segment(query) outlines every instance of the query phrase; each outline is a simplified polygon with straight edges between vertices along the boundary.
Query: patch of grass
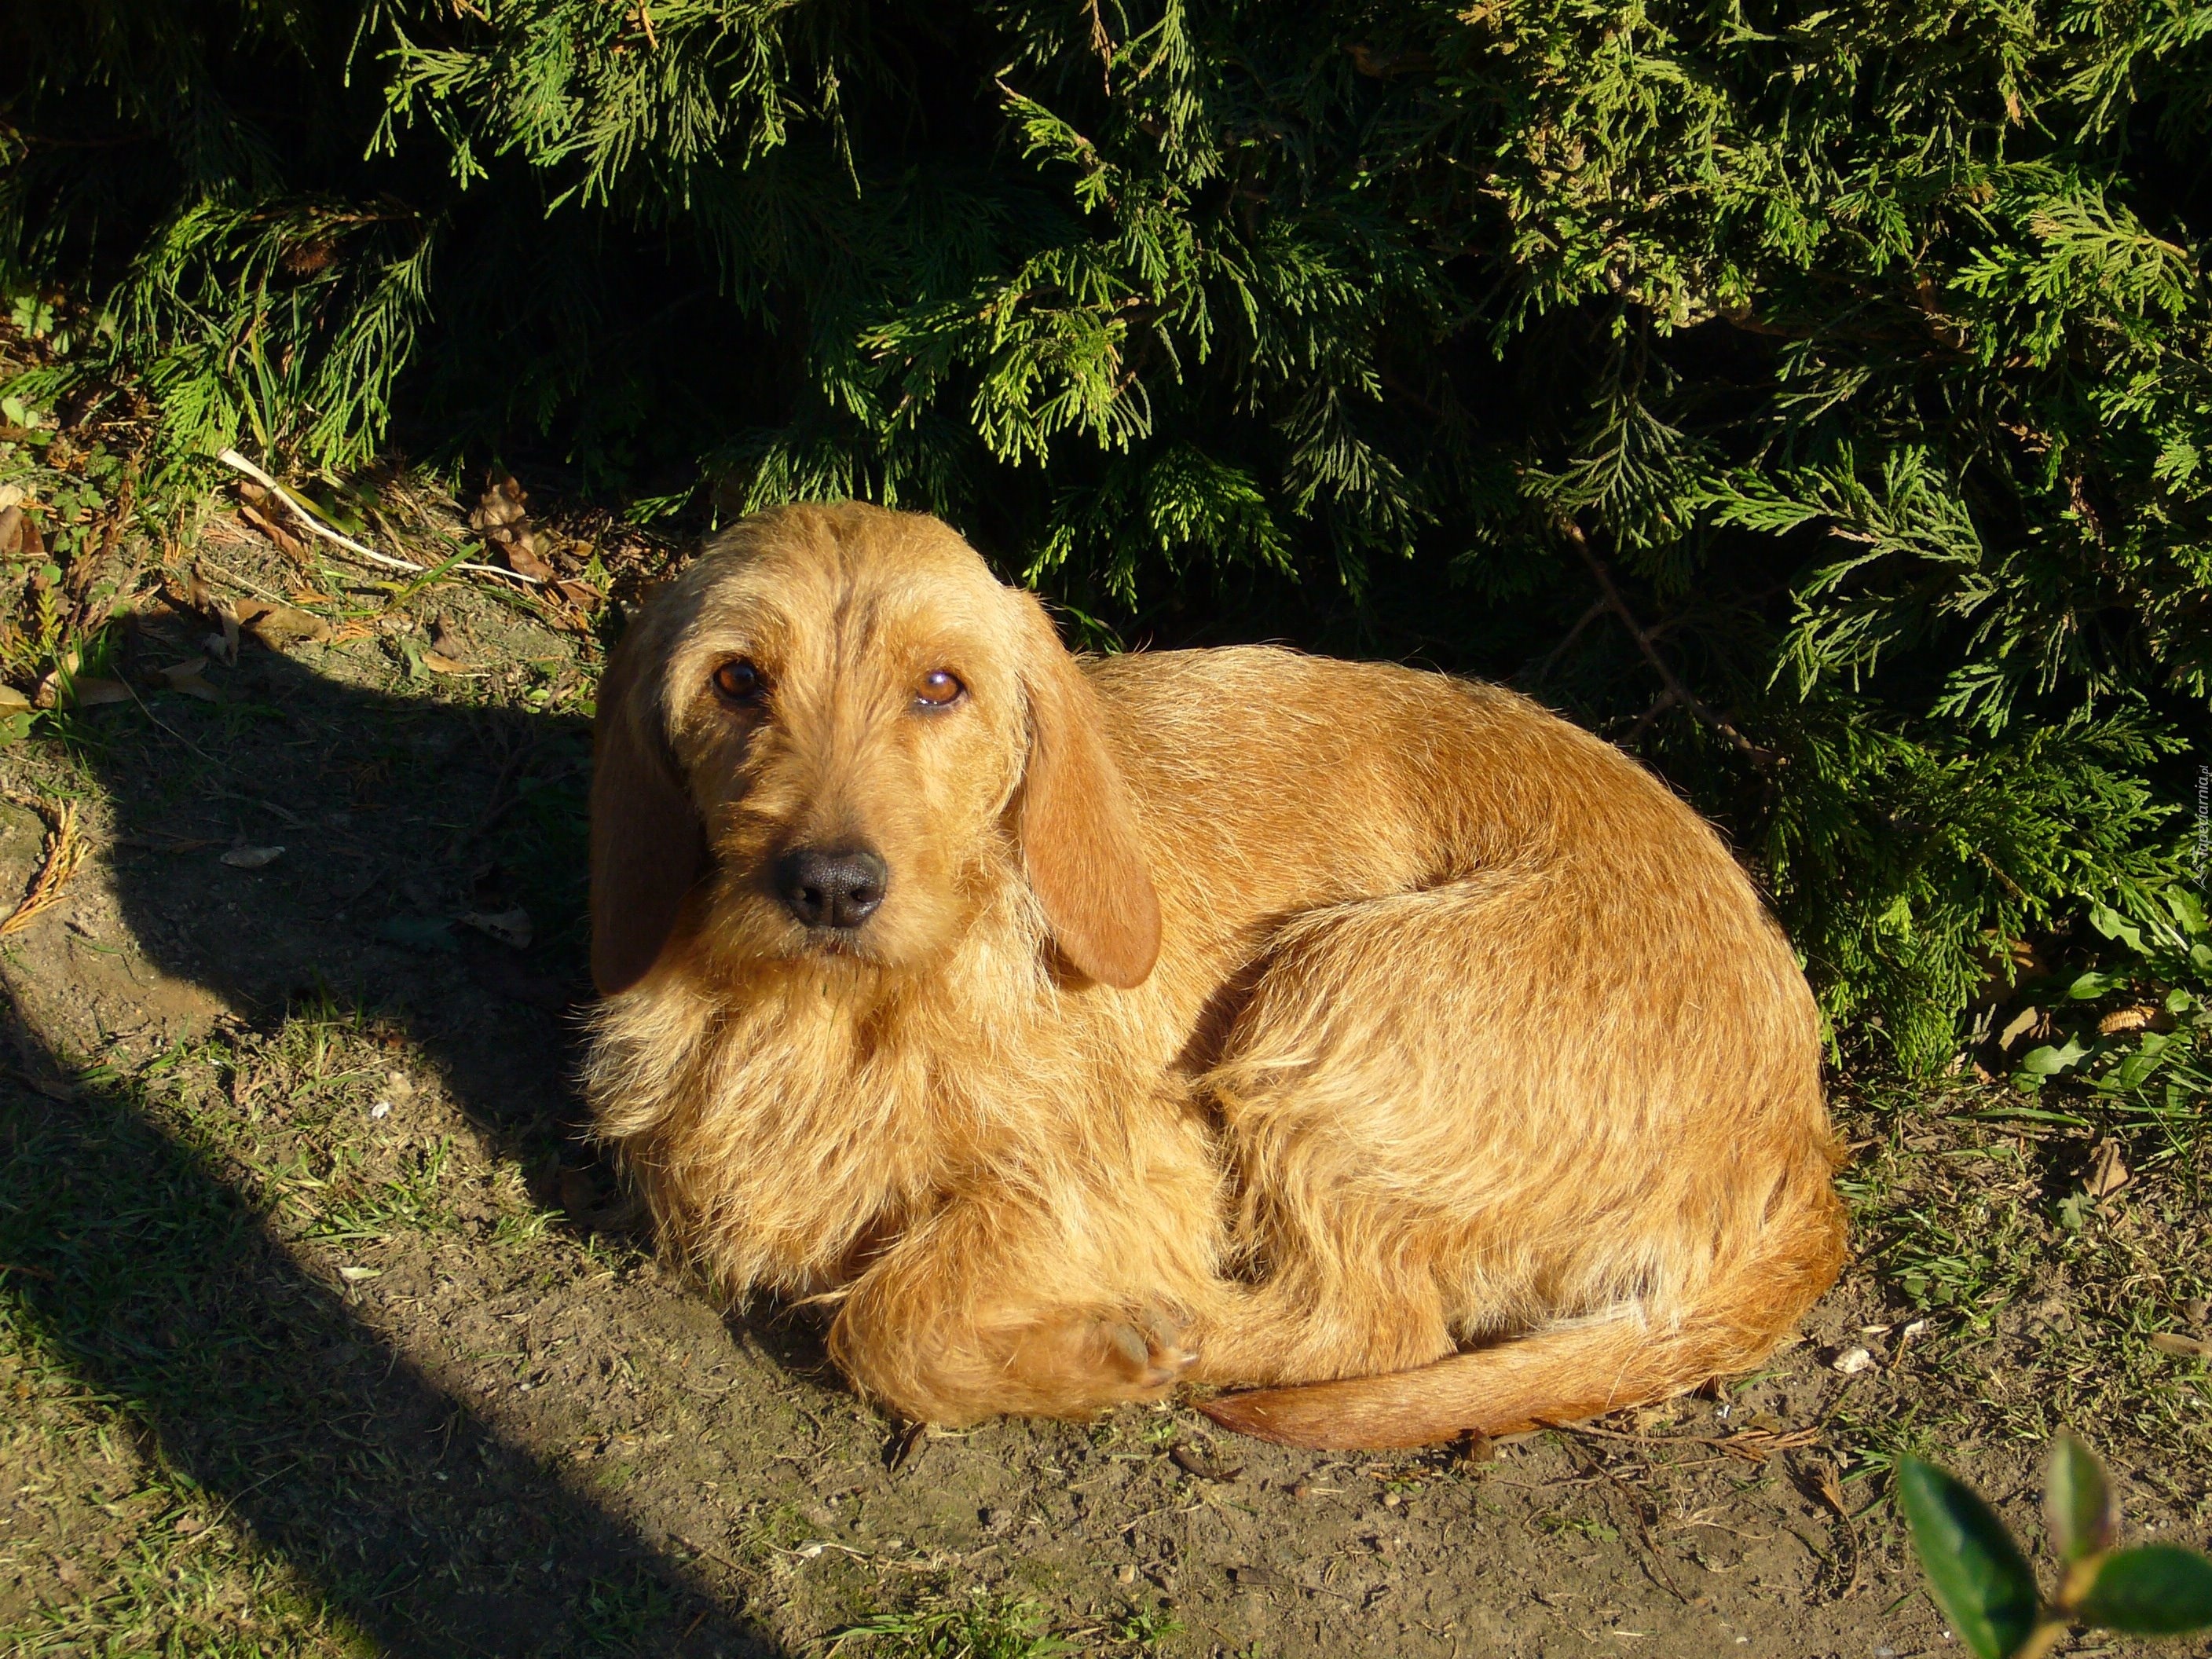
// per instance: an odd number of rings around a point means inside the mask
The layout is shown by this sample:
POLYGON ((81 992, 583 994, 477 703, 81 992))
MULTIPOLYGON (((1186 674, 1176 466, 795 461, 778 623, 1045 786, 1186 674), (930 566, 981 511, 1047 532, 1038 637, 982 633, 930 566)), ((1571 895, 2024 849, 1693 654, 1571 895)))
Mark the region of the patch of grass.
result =
POLYGON ((492 1240, 496 1248, 506 1250, 524 1249, 543 1243, 550 1227, 562 1218, 559 1212, 531 1205, 501 1212, 495 1222, 492 1240))
POLYGON ((665 1585, 641 1575, 619 1583, 595 1579, 588 1585, 575 1610, 574 1620, 586 1654, 642 1654, 655 1651, 650 1644, 674 1611, 675 1601, 665 1585))
POLYGON ((383 1240, 397 1231, 431 1231, 451 1223, 441 1191, 453 1148, 450 1138, 441 1135, 426 1147, 402 1155, 400 1171, 380 1181, 360 1184, 351 1195, 332 1203, 319 1220, 309 1228, 307 1237, 335 1242, 356 1243, 383 1240))
POLYGON ((1145 1442, 1156 1449, 1164 1450, 1182 1436, 1185 1427, 1172 1409, 1157 1409, 1141 1422, 1139 1431, 1145 1442))
POLYGON ((1044 1659, 1079 1651, 1072 1644, 1046 1630, 1042 1615, 1032 1603, 979 1594, 966 1597, 937 1599, 908 1610, 879 1613, 841 1630, 830 1643, 827 1654, 866 1654, 872 1659, 1044 1659))
POLYGON ((97 1565, 103 1591, 97 1598, 42 1611, 22 1623, 0 1626, 0 1645, 15 1654, 189 1654, 196 1659, 261 1659, 271 1653, 368 1655, 379 1651, 368 1640, 337 1624, 311 1597, 283 1584, 271 1585, 258 1570, 240 1579, 220 1565, 182 1577, 166 1551, 141 1549, 128 1561, 97 1565))
POLYGON ((13 1624, 0 1624, 0 1649, 14 1654, 179 1654, 202 1659, 263 1659, 271 1653, 363 1659, 380 1651, 378 1644, 324 1603, 313 1587, 280 1561, 257 1550, 234 1528, 220 1524, 191 1539, 177 1538, 164 1515, 117 1556, 73 1560, 72 1565, 98 1589, 82 1599, 41 1608, 13 1624))
POLYGON ((2154 1112, 2128 1098, 2029 1097, 2003 1086, 1963 1085, 1935 1094, 1862 1098, 1851 1117, 1864 1144, 1843 1182, 1863 1261, 1887 1299, 1895 1328, 1925 1322, 1900 1350, 1893 1335, 1880 1392, 1850 1408, 1848 1428, 1881 1462, 1981 1441, 2042 1443, 2061 1425, 2075 1425, 2130 1460, 2189 1467, 2212 1458, 2212 1370, 2202 1360, 2161 1352, 2152 1338, 2187 1326, 2183 1306, 2212 1295, 2212 1218, 2199 1199, 2198 1167, 2212 1097, 2161 1093, 2154 1112), (2099 1191, 2099 1159, 2118 1158, 2122 1184, 2099 1191))
POLYGON ((815 1535, 816 1530, 793 1504, 778 1504, 757 1510, 740 1530, 737 1540, 740 1558, 750 1565, 765 1567, 781 1552, 792 1550, 815 1535))
POLYGON ((1114 1640, 1143 1648, 1152 1647, 1183 1632, 1184 1626, 1164 1603, 1156 1607, 1137 1607, 1111 1622, 1109 1628, 1114 1640))
MULTIPOLYGON (((24 1279, 20 1263, 0 1280, 0 1466, 9 1473, 0 1502, 0 1583, 12 1578, 25 1589, 42 1579, 39 1602, 0 1614, 0 1651, 18 1655, 170 1653, 220 1659, 277 1653, 350 1659, 378 1650, 372 1642, 281 1556, 264 1548, 204 1489, 150 1448, 138 1413, 125 1401, 80 1382, 64 1346, 18 1293, 24 1279)), ((58 1143, 23 1134, 21 1119, 0 1124, 0 1162, 33 1158, 58 1143)), ((173 1361, 186 1346, 179 1326, 168 1328, 175 1346, 158 1337, 149 1352, 173 1361)))

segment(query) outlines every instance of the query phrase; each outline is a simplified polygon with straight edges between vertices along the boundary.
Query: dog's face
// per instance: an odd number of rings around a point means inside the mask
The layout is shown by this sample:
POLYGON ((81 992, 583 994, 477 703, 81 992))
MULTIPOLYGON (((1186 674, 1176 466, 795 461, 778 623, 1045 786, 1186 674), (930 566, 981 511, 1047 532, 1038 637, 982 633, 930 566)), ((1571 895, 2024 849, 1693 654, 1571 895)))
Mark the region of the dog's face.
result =
POLYGON ((593 976, 611 994, 645 976, 687 913, 717 962, 820 958, 894 971, 927 971, 1011 878, 1030 883, 1067 960, 1091 978, 1125 987, 1145 978, 1158 950, 1158 911, 1124 791, 1100 738, 1096 699, 1033 599, 999 585, 975 552, 937 520, 850 505, 786 509, 744 521, 648 605, 616 653, 602 688, 593 799, 593 976))

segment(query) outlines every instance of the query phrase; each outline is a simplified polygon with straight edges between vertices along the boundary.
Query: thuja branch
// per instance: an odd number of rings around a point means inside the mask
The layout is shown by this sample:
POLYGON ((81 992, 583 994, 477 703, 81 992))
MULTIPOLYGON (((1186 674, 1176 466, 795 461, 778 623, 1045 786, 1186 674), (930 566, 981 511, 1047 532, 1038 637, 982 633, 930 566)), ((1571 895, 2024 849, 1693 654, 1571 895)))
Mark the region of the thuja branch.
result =
POLYGON ((1764 767, 1783 764, 1783 757, 1751 741, 1735 726, 1709 706, 1680 680, 1656 648, 1652 632, 1643 626, 1619 590, 1603 561, 1595 554, 1581 528, 1570 518, 1560 520, 1560 531, 1588 568, 1600 591, 1601 608, 1610 611, 1622 624, 1644 659, 1661 680, 1667 702, 1681 706, 1710 729, 1723 736, 1741 753, 1764 767))

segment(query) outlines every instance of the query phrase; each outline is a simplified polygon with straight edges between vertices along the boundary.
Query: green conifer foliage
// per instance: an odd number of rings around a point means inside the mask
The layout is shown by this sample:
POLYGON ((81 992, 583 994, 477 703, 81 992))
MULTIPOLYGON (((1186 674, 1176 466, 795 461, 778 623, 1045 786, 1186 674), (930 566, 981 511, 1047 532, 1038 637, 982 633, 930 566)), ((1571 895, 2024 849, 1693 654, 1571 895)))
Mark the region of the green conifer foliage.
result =
POLYGON ((1766 882, 1842 1032, 1924 1067, 1954 1052, 1956 1018, 2014 939, 2072 925, 2094 903, 2148 919, 2188 882, 2185 811, 2212 691, 2212 308, 2203 270, 2212 97, 2212 6, 2192 0, 1854 0, 1831 6, 1562 0, 866 4, 847 0, 14 0, 0 88, 0 278, 66 288, 98 305, 106 367, 142 374, 164 404, 174 457, 235 441, 293 468, 349 468, 394 444, 447 458, 530 457, 644 514, 848 494, 939 511, 1099 631, 1201 641, 1252 635, 1414 657, 1514 681, 1638 750, 1722 820, 1766 882))

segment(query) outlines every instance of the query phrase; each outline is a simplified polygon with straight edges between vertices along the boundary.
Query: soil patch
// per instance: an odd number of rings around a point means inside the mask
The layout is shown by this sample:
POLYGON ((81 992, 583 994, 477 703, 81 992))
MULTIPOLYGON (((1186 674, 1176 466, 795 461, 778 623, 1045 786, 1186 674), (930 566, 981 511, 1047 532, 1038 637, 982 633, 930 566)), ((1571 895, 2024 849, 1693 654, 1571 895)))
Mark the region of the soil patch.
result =
MULTIPOLYGON (((2081 1200, 2097 1128, 1988 1116, 2003 1091, 1848 1100, 1859 1262, 1767 1372, 1673 1407, 1502 1445, 1491 1459, 1300 1454, 1223 1437, 1188 1409, 1129 1410, 1089 1426, 1018 1423, 904 1437, 841 1389, 805 1320, 720 1310, 657 1265, 617 1185, 580 1133, 574 1009, 584 996, 581 876, 593 641, 475 583, 395 592, 360 583, 332 602, 369 618, 349 637, 205 666, 215 696, 152 690, 5 751, 0 890, 22 891, 64 801, 90 854, 60 902, 0 944, 13 1015, 0 1106, 0 1638, 21 1650, 690 1655, 883 1652, 1222 1654, 1906 1656, 1954 1650, 1904 1555, 1886 1471, 1899 1450, 1929 1450, 1971 1475, 2030 1536, 2040 1439, 2063 1413, 2115 1459, 2135 1534, 2212 1536, 2212 1394, 2203 1363, 2160 1354, 2146 1339, 2212 1292, 2196 1143, 2136 1136, 2125 1189, 2081 1200)), ((203 620, 153 605, 127 631, 119 673, 202 654, 203 620)), ((240 592, 298 582, 271 548, 233 528, 218 545, 240 592)))

